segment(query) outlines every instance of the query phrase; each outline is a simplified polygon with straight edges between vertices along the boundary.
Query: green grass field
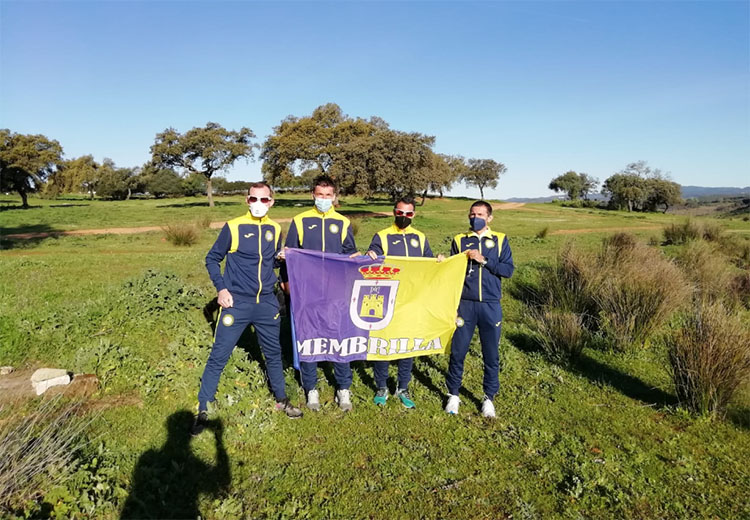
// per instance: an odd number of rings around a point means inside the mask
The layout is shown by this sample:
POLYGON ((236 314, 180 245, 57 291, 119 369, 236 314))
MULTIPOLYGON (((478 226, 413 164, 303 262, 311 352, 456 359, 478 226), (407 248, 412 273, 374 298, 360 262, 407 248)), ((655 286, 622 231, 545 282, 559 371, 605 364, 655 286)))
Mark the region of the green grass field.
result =
MULTIPOLYGON (((661 342, 629 355, 587 347, 579 361, 565 368, 549 362, 530 341, 522 304, 505 291, 501 384, 495 422, 480 417, 482 365, 477 338, 466 362, 461 414, 455 418, 442 412, 447 357, 418 358, 411 387, 418 409, 407 412, 392 398, 384 410, 372 404, 374 384, 370 367, 354 362, 354 412, 342 415, 333 403, 333 376, 326 370, 320 386, 324 410, 293 422, 274 410, 258 349, 251 335, 244 336, 224 372, 219 389, 220 418, 216 428, 193 440, 187 435, 202 370, 212 344, 211 302, 215 295, 202 261, 219 231, 207 228, 193 247, 172 246, 160 231, 125 235, 60 236, 25 240, 8 238, 9 234, 114 227, 160 226, 180 221, 225 220, 247 211, 241 197, 217 199, 217 206, 210 210, 203 199, 138 200, 123 202, 30 199, 33 209, 20 210, 14 197, 1 197, 2 251, 0 255, 0 365, 23 367, 53 366, 97 374, 102 385, 87 445, 77 455, 71 477, 4 515, 21 517, 118 518, 124 506, 151 517, 258 518, 750 518, 750 389, 742 388, 724 420, 692 416, 677 405, 661 342)), ((683 220, 672 215, 638 214, 531 204, 496 213, 492 227, 509 235, 519 276, 552 258, 567 240, 592 249, 613 230, 631 230, 640 239, 660 238, 662 226, 683 220), (547 226, 547 239, 535 238, 547 226)), ((426 200, 414 224, 426 233, 436 253, 448 253, 452 236, 464 230, 469 199, 426 200)), ((340 210, 356 219, 358 245, 364 250, 374 232, 390 224, 390 218, 361 214, 391 210, 388 201, 373 204, 347 197, 340 210)), ((270 217, 289 218, 309 205, 306 196, 280 196, 270 217)), ((738 236, 750 238, 750 224, 738 219, 721 219, 722 226, 738 236)), ((294 402, 305 400, 293 368, 286 368, 287 389, 294 402)), ((0 427, 19 410, 7 407, 0 411, 0 427)))

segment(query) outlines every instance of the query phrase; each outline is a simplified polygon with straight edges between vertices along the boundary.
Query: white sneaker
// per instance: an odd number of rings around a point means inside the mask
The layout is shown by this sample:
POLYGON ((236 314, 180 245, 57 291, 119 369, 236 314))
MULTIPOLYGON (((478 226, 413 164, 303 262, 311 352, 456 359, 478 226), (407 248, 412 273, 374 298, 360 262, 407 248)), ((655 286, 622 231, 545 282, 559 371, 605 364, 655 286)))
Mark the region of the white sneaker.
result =
POLYGON ((320 409, 319 393, 317 389, 313 389, 308 391, 307 396, 307 406, 310 410, 315 411, 321 410, 320 409))
POLYGON ((482 416, 489 418, 496 418, 495 408, 493 402, 489 398, 485 397, 482 404, 482 416))
POLYGON ((352 411, 351 395, 350 391, 347 389, 341 389, 336 391, 336 401, 342 411, 352 411))
POLYGON ((448 414, 457 415, 459 410, 460 399, 458 395, 448 394, 448 400, 446 405, 445 410, 448 414))

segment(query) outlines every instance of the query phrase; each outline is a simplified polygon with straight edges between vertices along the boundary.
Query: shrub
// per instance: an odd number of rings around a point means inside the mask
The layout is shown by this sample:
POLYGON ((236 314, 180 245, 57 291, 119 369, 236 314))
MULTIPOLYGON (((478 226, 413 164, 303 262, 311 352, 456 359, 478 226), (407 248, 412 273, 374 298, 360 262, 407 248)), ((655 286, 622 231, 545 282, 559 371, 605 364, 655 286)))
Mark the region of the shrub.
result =
POLYGON ((692 240, 696 240, 702 237, 702 231, 699 225, 690 219, 688 219, 681 224, 672 224, 663 230, 664 239, 667 244, 683 244, 692 240))
POLYGON ((196 220, 196 227, 200 229, 208 229, 212 223, 212 219, 210 214, 205 214, 196 220))
POLYGON ((195 224, 191 223, 178 223, 176 224, 170 224, 162 228, 165 233, 166 238, 174 245, 179 246, 190 246, 196 243, 199 237, 199 231, 195 224))
POLYGON ((536 233, 536 238, 542 240, 543 240, 547 237, 549 230, 549 226, 546 226, 536 233))
POLYGON ((686 275, 695 285, 696 294, 699 298, 714 301, 725 299, 730 304, 732 298, 729 289, 733 276, 730 266, 724 257, 712 246, 704 242, 694 242, 687 245, 678 253, 676 260, 686 275))
POLYGON ((698 301, 694 310, 682 318, 680 326, 668 335, 666 341, 673 380, 679 401, 690 410, 702 414, 723 415, 730 400, 737 389, 750 378, 750 333, 738 314, 729 314, 721 303, 708 303, 698 301))
POLYGON ((645 345, 650 337, 682 304, 689 293, 689 288, 677 267, 658 251, 634 242, 629 250, 620 248, 618 255, 612 255, 614 243, 619 244, 621 248, 627 240, 617 239, 623 241, 605 242, 600 259, 602 280, 593 296, 598 308, 599 326, 613 347, 618 350, 627 350, 634 347, 645 345))
POLYGON ((682 304, 691 290, 678 268, 658 250, 638 242, 632 235, 620 233, 604 239, 600 250, 595 254, 582 251, 568 244, 560 252, 554 266, 541 266, 537 293, 522 287, 525 301, 537 314, 539 331, 553 326, 562 327, 559 317, 547 316, 546 321, 558 320, 553 324, 545 323, 541 316, 551 312, 570 313, 579 317, 581 325, 591 333, 600 333, 603 340, 620 351, 647 344, 648 340, 682 304))
POLYGON ((8 512, 21 506, 24 501, 31 499, 54 484, 59 483, 70 475, 72 461, 76 451, 84 445, 85 440, 83 433, 92 420, 81 417, 81 404, 64 400, 59 396, 43 401, 31 413, 20 414, 17 420, 8 419, 0 422, 0 512, 4 511, 8 512))
POLYGON ((729 287, 729 293, 733 299, 747 308, 750 308, 750 272, 746 271, 745 272, 735 275, 731 281, 729 287))
POLYGON ((121 307, 132 317, 138 315, 151 315, 157 313, 179 313, 191 308, 198 308, 205 304, 206 299, 198 288, 191 284, 187 283, 174 273, 164 272, 156 270, 148 270, 139 277, 125 282, 119 293, 117 307, 121 307))
POLYGON ((621 232, 613 235, 602 240, 602 250, 600 256, 604 261, 616 261, 621 255, 630 253, 637 246, 637 240, 632 234, 621 232))
POLYGON ((540 281, 540 304, 583 315, 584 318, 596 316, 596 308, 592 296, 599 282, 594 259, 589 253, 580 250, 569 244, 559 252, 555 265, 544 269, 540 281))
POLYGON ((722 250, 726 255, 730 257, 737 266, 743 269, 750 268, 750 239, 737 236, 723 235, 720 240, 722 250))
POLYGON ((568 363, 577 359, 580 355, 586 342, 587 332, 583 325, 583 315, 567 311, 562 311, 554 308, 538 311, 534 317, 534 323, 537 333, 534 338, 550 360, 560 363, 568 363))
POLYGON ((702 226, 702 238, 707 241, 718 242, 722 237, 724 232, 723 228, 719 223, 715 222, 704 222, 702 226))

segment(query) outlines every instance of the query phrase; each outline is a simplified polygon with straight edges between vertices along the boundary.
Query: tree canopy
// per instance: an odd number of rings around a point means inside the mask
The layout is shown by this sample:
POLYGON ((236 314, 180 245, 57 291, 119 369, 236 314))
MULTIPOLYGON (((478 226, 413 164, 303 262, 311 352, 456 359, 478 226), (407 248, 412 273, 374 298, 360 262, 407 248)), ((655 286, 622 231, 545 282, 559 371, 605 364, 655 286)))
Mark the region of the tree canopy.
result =
POLYGON ((595 190, 598 183, 597 179, 584 173, 578 173, 574 171, 569 171, 555 178, 549 184, 548 188, 556 192, 565 192, 570 200, 575 200, 579 198, 587 198, 588 194, 595 190))
POLYGON ((620 209, 627 208, 629 212, 635 210, 654 211, 663 204, 665 213, 669 207, 681 201, 681 188, 679 184, 669 180, 661 170, 650 168, 645 161, 637 161, 626 166, 626 168, 606 179, 602 187, 602 193, 610 196, 610 206, 620 209))
POLYGON ((58 141, 52 140, 41 134, 34 135, 18 134, 6 129, 0 129, 0 190, 17 192, 22 197, 22 208, 29 208, 27 197, 28 193, 38 191, 48 176, 57 170, 62 162, 63 149, 58 141))
POLYGON ((500 175, 504 174, 507 170, 506 166, 491 159, 469 159, 467 167, 464 171, 462 178, 465 183, 468 187, 478 187, 480 190, 480 197, 484 200, 484 188, 497 188, 500 175))
POLYGON ((441 192, 450 187, 459 175, 449 156, 442 156, 432 152, 435 137, 415 132, 405 132, 391 129, 385 121, 377 117, 366 119, 348 117, 337 104, 330 103, 316 108, 310 116, 300 117, 288 116, 264 142, 260 156, 263 161, 264 178, 273 185, 279 187, 300 187, 322 172, 336 179, 343 194, 357 194, 367 198, 385 192, 393 199, 405 194, 425 196, 429 190, 441 192))
POLYGON ((204 127, 196 127, 182 134, 173 128, 169 128, 155 136, 155 143, 151 147, 152 161, 156 169, 180 169, 184 175, 199 174, 205 177, 209 206, 214 207, 212 193, 211 178, 217 172, 226 170, 238 159, 243 157, 249 159, 254 158, 254 149, 258 146, 251 141, 257 136, 245 126, 238 131, 228 130, 216 123, 210 122, 204 127))

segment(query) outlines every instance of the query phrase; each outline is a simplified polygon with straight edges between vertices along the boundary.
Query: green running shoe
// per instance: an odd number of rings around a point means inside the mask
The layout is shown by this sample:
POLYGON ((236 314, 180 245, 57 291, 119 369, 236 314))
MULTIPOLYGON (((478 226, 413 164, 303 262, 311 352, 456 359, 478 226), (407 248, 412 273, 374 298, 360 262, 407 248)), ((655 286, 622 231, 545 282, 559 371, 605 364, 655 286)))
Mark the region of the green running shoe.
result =
POLYGON ((407 389, 402 389, 404 390, 399 389, 396 394, 399 399, 404 407, 408 409, 412 409, 416 408, 415 402, 413 402, 407 389))
POLYGON ((373 400, 376 405, 381 406, 385 406, 388 396, 388 392, 387 388, 379 388, 373 400))

